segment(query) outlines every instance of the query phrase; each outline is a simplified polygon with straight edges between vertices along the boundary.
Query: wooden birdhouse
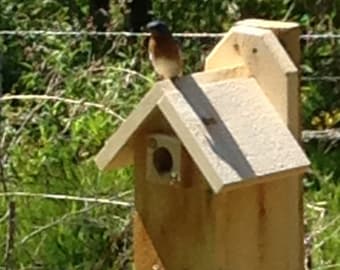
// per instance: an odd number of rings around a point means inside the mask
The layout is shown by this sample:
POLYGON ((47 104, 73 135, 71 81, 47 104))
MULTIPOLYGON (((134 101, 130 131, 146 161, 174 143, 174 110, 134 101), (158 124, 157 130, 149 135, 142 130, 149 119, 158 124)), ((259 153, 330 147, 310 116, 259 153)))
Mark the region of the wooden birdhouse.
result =
POLYGON ((254 20, 246 20, 236 24, 215 47, 206 60, 205 71, 180 78, 174 82, 169 80, 157 82, 127 119, 109 139, 96 158, 96 163, 100 169, 110 170, 133 164, 135 172, 134 262, 136 270, 244 270, 303 270, 303 245, 301 176, 310 164, 298 142, 299 126, 299 82, 297 64, 299 60, 299 28, 297 24, 254 20))

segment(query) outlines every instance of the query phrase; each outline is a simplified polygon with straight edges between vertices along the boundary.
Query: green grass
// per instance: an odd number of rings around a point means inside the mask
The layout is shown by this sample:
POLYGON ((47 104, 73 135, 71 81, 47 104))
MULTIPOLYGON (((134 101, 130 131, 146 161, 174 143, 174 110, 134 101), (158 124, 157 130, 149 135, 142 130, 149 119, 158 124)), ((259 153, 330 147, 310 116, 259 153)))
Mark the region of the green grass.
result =
POLYGON ((312 245, 311 251, 315 269, 340 269, 340 259, 338 255, 340 248, 340 188, 339 184, 340 180, 340 172, 338 162, 340 155, 340 151, 336 148, 329 148, 329 144, 322 143, 316 144, 311 143, 307 148, 312 163, 311 172, 305 180, 305 185, 306 189, 305 196, 305 205, 307 228, 308 233, 311 235, 312 245), (334 267, 326 268, 328 266, 334 265, 334 267))

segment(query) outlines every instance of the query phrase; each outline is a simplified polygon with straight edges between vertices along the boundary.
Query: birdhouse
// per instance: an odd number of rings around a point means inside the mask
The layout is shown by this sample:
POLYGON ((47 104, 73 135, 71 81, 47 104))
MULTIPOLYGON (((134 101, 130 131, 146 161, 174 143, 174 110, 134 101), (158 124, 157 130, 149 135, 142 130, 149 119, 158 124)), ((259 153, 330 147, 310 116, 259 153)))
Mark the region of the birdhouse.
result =
POLYGON ((204 72, 192 74, 173 81, 165 80, 157 82, 145 96, 126 120, 108 140, 96 158, 99 169, 110 170, 134 164, 135 180, 134 260, 136 270, 214 270, 236 269, 275 270, 303 269, 303 246, 301 176, 310 164, 299 144, 299 82, 297 65, 299 58, 299 30, 297 24, 255 20, 246 20, 236 24, 215 47, 207 58, 204 72))

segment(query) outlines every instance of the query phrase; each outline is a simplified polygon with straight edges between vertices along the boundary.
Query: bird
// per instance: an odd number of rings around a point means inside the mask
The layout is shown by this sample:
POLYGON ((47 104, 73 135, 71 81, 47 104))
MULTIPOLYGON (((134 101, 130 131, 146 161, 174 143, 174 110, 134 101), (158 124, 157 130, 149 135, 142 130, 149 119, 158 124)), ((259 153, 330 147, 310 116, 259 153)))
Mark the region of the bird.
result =
POLYGON ((158 74, 164 79, 176 79, 182 75, 182 66, 183 66, 180 47, 170 31, 166 23, 156 20, 148 23, 146 27, 150 33, 150 37, 148 41, 148 48, 149 58, 157 74, 158 74))

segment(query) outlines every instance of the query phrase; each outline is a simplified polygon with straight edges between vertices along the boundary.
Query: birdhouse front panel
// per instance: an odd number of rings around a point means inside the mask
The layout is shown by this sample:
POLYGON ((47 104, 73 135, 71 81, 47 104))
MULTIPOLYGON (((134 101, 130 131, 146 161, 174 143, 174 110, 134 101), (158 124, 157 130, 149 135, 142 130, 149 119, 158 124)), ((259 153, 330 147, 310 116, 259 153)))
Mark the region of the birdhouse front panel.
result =
MULTIPOLYGON (((154 179, 150 179, 152 175, 148 170, 156 165, 145 157, 150 156, 149 141, 150 137, 160 139, 160 145, 154 146, 156 150, 152 153, 156 153, 158 149, 171 148, 159 138, 174 139, 173 134, 156 128, 148 135, 149 131, 145 133, 143 140, 136 141, 135 150, 135 196, 136 214, 139 228, 135 228, 135 234, 134 247, 136 251, 134 260, 137 265, 143 265, 142 269, 210 269, 213 258, 214 240, 211 223, 212 215, 210 204, 214 194, 184 147, 182 146, 180 158, 180 174, 178 179, 174 184, 168 176, 168 171, 176 170, 176 166, 172 167, 165 166, 160 170, 161 175, 155 172, 154 179), (193 254, 197 254, 195 260, 187 258, 193 258, 193 254), (148 248, 144 248, 148 242, 148 248), (201 257, 202 253, 206 255, 201 257), (164 177, 161 172, 165 173, 164 177)), ((172 152, 172 157, 176 159, 172 152)))

